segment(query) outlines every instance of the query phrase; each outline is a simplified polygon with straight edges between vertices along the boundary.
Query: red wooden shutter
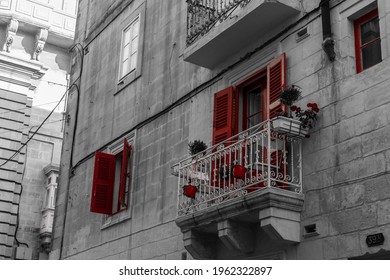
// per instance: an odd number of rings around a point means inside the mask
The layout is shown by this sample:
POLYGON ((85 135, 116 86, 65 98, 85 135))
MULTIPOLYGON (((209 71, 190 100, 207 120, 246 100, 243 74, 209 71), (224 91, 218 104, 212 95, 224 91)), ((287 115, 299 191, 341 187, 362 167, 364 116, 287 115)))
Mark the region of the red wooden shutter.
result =
POLYGON ((120 209, 124 207, 127 207, 127 201, 125 196, 128 194, 129 190, 128 189, 126 193, 126 186, 127 180, 129 177, 129 170, 128 166, 129 162, 129 158, 131 154, 132 148, 132 146, 128 144, 128 142, 126 138, 125 137, 124 142, 122 158, 122 162, 120 178, 119 195, 118 205, 118 209, 120 209))
POLYGON ((218 92, 214 96, 214 110, 213 133, 213 138, 212 136, 213 145, 217 144, 232 136, 233 136, 233 130, 234 108, 234 101, 233 103, 234 94, 233 87, 230 87, 218 92))
POLYGON ((286 109, 281 105, 280 100, 280 93, 282 89, 286 87, 286 55, 284 52, 283 54, 271 62, 267 67, 267 99, 266 103, 267 107, 266 114, 266 119, 270 119, 278 116, 278 111, 286 109))
POLYGON ((101 152, 96 152, 95 156, 95 160, 93 181, 91 202, 90 209, 91 212, 99 213, 104 214, 112 214, 113 193, 114 189, 115 169, 115 156, 101 152))

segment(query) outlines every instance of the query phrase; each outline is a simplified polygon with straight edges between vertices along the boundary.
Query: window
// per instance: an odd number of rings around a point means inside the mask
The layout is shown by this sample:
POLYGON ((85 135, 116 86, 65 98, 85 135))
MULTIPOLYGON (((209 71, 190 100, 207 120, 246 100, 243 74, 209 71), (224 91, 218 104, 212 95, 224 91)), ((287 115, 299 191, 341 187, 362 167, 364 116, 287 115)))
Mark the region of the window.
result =
POLYGON ((359 73, 365 69, 377 64, 382 61, 381 46, 378 11, 377 9, 374 10, 359 18, 354 22, 355 40, 356 63, 357 73, 359 73))
MULTIPOLYGON (((232 86, 218 92, 214 96, 214 112, 212 144, 215 145, 229 138, 233 140, 223 144, 227 145, 240 139, 232 136, 247 130, 269 119, 277 117, 280 111, 285 110, 284 106, 280 102, 280 93, 286 84, 286 54, 282 55, 271 61, 268 65, 241 81, 233 87, 232 86)), ((287 152, 286 144, 284 140, 275 138, 271 138, 271 143, 267 143, 264 139, 259 139, 259 144, 263 140, 263 145, 259 145, 251 143, 247 144, 245 134, 241 134, 244 138, 242 147, 233 151, 227 150, 226 154, 220 157, 216 156, 215 159, 211 159, 212 183, 213 187, 224 187, 233 183, 231 174, 234 174, 234 166, 239 165, 249 168, 249 173, 252 178, 262 176, 268 154, 271 156, 269 162, 275 173, 285 176, 289 171, 286 164, 287 152)), ((262 182, 247 189, 248 191, 252 191, 258 188, 264 187, 264 183, 262 182)), ((281 187, 285 186, 281 183, 277 183, 281 187)))
POLYGON ((214 113, 213 138, 213 145, 217 144, 241 131, 243 131, 268 119, 276 117, 279 111, 283 109, 279 97, 281 90, 286 86, 286 55, 284 54, 269 63, 265 68, 261 69, 249 77, 240 82, 234 87, 227 88, 215 94, 214 99, 214 113))
POLYGON ((125 137, 122 150, 114 154, 100 152, 96 152, 95 157, 94 173, 93 178, 92 193, 90 210, 92 212, 110 215, 118 213, 128 208, 129 201, 131 160, 132 148, 128 143, 127 139, 125 137))
POLYGON ((131 72, 135 70, 137 66, 138 52, 139 39, 140 21, 140 16, 138 15, 123 32, 122 36, 121 59, 120 74, 120 78, 122 78, 131 72))
POLYGON ((48 177, 46 189, 46 194, 45 198, 44 209, 54 209, 55 207, 56 198, 57 188, 57 183, 53 183, 53 181, 57 179, 59 177, 53 174, 48 177))

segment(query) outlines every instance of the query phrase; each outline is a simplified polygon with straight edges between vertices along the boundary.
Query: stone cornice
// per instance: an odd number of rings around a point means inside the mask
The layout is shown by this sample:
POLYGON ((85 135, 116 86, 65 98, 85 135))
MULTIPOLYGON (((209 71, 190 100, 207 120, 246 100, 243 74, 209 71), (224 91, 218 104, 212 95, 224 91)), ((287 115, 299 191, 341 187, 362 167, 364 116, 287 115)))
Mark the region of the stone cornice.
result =
POLYGON ((48 68, 41 63, 37 61, 27 60, 21 59, 11 55, 5 52, 0 52, 0 79, 4 81, 11 82, 19 85, 24 86, 31 88, 33 86, 31 81, 41 78, 45 74, 48 68))

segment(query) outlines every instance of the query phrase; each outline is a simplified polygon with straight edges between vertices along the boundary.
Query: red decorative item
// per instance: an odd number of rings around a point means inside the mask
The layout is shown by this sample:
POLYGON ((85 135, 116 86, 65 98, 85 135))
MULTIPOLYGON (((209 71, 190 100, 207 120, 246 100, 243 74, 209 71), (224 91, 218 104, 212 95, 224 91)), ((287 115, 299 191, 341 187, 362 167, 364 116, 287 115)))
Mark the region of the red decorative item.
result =
POLYGON ((233 168, 233 175, 235 178, 244 180, 245 179, 245 175, 247 171, 247 168, 243 167, 245 166, 239 165, 235 165, 233 168))
POLYGON ((184 185, 183 188, 183 194, 188 197, 194 199, 196 194, 198 190, 196 186, 192 185, 184 185))

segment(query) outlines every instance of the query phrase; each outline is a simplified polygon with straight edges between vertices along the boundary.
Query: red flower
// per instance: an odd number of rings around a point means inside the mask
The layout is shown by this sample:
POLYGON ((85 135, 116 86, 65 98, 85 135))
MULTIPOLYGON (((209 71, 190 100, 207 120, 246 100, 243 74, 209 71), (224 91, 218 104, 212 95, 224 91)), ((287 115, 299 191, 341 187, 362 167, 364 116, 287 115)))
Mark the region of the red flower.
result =
POLYGON ((314 111, 318 113, 319 112, 319 108, 318 107, 314 107, 313 110, 314 111))
POLYGON ((311 107, 316 103, 312 104, 314 103, 307 103, 307 107, 311 107))
POLYGON ((293 105, 292 107, 291 105, 291 110, 294 111, 295 111, 299 108, 297 106, 293 105))

